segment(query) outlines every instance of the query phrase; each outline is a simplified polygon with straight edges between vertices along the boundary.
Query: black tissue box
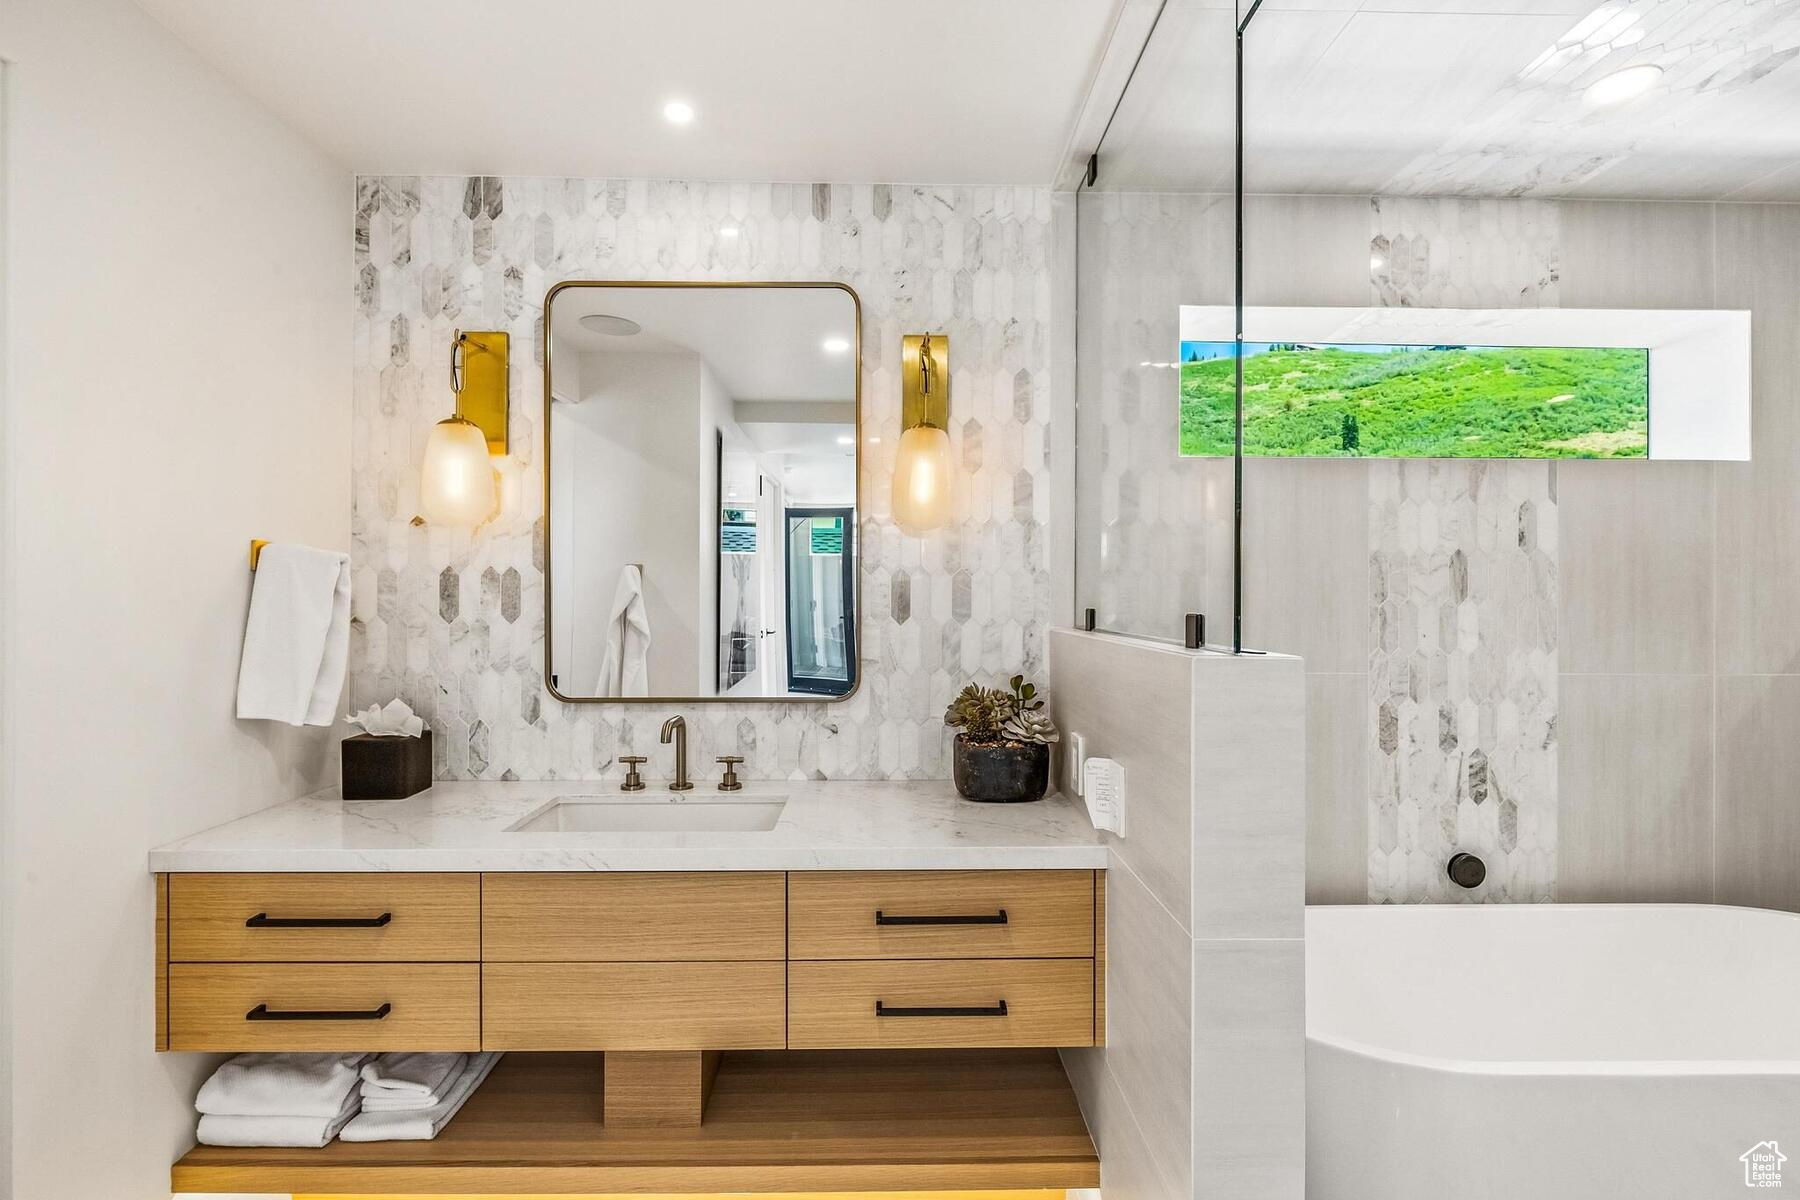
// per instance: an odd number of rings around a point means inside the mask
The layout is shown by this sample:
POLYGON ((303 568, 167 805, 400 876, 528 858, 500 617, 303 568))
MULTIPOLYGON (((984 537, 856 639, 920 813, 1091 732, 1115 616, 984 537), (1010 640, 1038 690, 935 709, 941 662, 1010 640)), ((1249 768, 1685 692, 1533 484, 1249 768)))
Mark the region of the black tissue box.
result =
POLYGON ((431 786, 433 757, 431 729, 427 728, 417 737, 358 734, 342 741, 342 795, 344 800, 387 800, 408 797, 431 786))

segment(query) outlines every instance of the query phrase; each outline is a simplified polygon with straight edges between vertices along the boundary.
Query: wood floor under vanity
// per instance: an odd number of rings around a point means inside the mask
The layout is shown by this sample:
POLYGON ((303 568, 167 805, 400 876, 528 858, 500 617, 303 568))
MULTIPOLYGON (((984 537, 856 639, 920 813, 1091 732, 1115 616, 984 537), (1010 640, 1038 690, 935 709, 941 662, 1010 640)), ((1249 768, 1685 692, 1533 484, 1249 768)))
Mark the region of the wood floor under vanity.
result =
POLYGON ((1007 1190, 1098 1186, 1099 1163, 1056 1047, 1097 1045, 1104 1032, 1104 871, 178 874, 158 878, 158 1048, 177 1050, 499 1049, 510 1053, 436 1140, 291 1150, 196 1147, 172 1167, 173 1191, 415 1195, 1007 1190))

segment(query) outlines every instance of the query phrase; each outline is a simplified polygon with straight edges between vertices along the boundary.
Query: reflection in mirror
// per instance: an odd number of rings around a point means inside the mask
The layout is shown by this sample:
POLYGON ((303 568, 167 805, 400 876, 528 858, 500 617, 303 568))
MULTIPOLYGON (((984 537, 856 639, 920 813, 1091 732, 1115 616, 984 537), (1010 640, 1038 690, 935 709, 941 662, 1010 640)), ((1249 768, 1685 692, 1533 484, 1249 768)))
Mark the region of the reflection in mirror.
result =
POLYGON ((859 313, 854 293, 838 285, 710 285, 569 283, 553 290, 547 303, 548 537, 548 684, 569 700, 839 699, 856 686, 859 313))

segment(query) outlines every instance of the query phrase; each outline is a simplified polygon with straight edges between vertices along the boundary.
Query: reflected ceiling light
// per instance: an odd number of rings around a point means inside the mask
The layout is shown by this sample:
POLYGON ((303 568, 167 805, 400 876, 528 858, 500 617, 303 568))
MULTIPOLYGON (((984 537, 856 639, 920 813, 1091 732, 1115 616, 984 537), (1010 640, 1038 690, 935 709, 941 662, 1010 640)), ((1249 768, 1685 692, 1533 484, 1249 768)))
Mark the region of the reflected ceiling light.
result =
POLYGON ((836 437, 836 443, 841 446, 851 446, 855 444, 855 438, 851 436, 845 435, 836 437))
POLYGON ((640 333, 641 327, 638 323, 627 318, 606 314, 588 314, 580 317, 579 322, 582 327, 591 332, 608 336, 632 336, 640 333))
POLYGON ((1662 68, 1653 64, 1643 64, 1623 69, 1602 77, 1586 89, 1583 100, 1590 107, 1599 108, 1614 107, 1645 94, 1659 83, 1664 73, 1662 68))
POLYGON ((822 344, 822 348, 826 353, 835 354, 841 354, 847 352, 850 348, 850 341, 841 337, 827 337, 822 344))
POLYGON ((730 239, 735 239, 739 234, 739 228, 734 225, 727 225, 720 228, 718 232, 720 237, 730 239))
POLYGON ((695 109, 688 103, 681 100, 671 100, 664 105, 663 112, 665 119, 671 124, 677 126, 685 126, 691 124, 695 117, 695 109))

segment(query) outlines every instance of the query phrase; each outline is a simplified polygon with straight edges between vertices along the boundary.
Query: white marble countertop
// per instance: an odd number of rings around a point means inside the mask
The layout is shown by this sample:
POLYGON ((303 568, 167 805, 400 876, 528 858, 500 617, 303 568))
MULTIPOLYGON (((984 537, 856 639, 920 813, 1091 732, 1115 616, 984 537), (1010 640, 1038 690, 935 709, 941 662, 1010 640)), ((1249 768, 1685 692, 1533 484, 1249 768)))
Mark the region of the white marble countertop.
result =
POLYGON ((807 870, 814 869, 1097 869, 1107 866, 1107 850, 1078 802, 1059 794, 1025 805, 964 802, 948 781, 775 781, 747 784, 744 791, 724 797, 703 782, 673 803, 787 798, 775 827, 767 831, 601 832, 511 831, 512 827, 563 797, 630 802, 671 800, 655 783, 642 793, 620 794, 615 783, 571 781, 444 782, 403 801, 344 802, 335 789, 296 799, 151 850, 148 867, 155 872, 807 870))

